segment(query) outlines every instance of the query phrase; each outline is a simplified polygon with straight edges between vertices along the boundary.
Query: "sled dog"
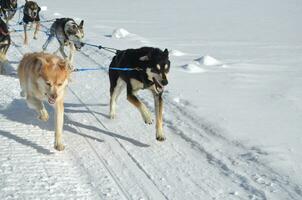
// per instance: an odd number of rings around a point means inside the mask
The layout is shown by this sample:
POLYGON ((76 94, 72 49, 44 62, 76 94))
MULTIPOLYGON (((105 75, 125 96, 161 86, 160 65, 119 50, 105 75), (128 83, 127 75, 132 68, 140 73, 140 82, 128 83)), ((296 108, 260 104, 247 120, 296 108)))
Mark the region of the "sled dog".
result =
POLYGON ((17 10, 17 0, 0 0, 0 14, 5 20, 7 24, 14 16, 17 10))
POLYGON ((68 83, 70 72, 69 67, 69 63, 61 58, 57 56, 51 54, 43 53, 32 53, 24 55, 21 61, 18 68, 18 73, 21 89, 21 96, 25 97, 29 107, 36 110, 38 114, 38 118, 43 121, 47 121, 49 117, 47 111, 44 106, 43 101, 48 101, 49 104, 54 105, 55 111, 55 135, 54 148, 59 151, 64 150, 64 146, 62 143, 62 137, 64 114, 64 107, 63 100, 66 87, 68 83))
POLYGON ((59 18, 53 23, 50 29, 50 34, 47 40, 44 44, 43 46, 43 50, 44 52, 47 48, 48 44, 56 37, 59 43, 59 49, 54 53, 60 52, 64 58, 68 58, 68 59, 71 64, 73 63, 74 55, 76 50, 80 50, 83 45, 82 40, 84 36, 84 31, 83 27, 84 23, 83 19, 78 25, 73 19, 69 18, 59 18), (64 46, 69 46, 70 50, 69 52, 69 56, 67 56, 64 50, 64 46))
POLYGON ((126 87, 127 95, 127 100, 137 108, 146 124, 152 124, 152 120, 150 111, 147 108, 136 96, 136 92, 142 89, 148 89, 153 93, 155 106, 156 124, 156 140, 161 141, 166 140, 163 131, 163 102, 162 95, 165 87, 168 83, 167 75, 170 68, 169 54, 167 48, 163 51, 157 48, 149 47, 143 47, 138 49, 129 49, 116 52, 118 53, 113 58, 109 68, 110 90, 110 111, 109 115, 111 119, 115 118, 116 112, 116 101, 124 87, 126 87), (116 68, 124 68, 123 70, 116 68))
POLYGON ((27 45, 28 45, 28 37, 27 32, 28 24, 31 23, 36 24, 35 28, 34 37, 32 38, 37 39, 37 35, 40 27, 40 20, 39 13, 41 10, 41 9, 36 2, 32 1, 25 0, 26 2, 24 6, 23 15, 24 36, 24 44, 27 45))

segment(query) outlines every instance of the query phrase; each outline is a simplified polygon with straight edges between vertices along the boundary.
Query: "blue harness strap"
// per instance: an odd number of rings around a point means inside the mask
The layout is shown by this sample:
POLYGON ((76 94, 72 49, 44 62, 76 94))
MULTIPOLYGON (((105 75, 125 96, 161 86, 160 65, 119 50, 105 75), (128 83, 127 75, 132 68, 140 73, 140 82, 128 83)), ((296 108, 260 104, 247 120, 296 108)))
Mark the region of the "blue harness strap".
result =
POLYGON ((122 68, 112 67, 108 69, 108 68, 103 67, 100 67, 96 68, 77 68, 72 71, 75 72, 90 71, 102 70, 107 71, 111 69, 111 70, 126 71, 140 71, 143 69, 135 68, 122 68))

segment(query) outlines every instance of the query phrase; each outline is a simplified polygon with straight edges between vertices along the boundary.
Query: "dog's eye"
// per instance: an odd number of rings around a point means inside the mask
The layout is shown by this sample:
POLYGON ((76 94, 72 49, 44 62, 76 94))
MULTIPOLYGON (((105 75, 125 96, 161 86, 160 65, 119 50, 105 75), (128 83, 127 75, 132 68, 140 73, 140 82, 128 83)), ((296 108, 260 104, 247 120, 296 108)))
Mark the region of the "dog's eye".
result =
POLYGON ((58 86, 62 86, 64 84, 60 83, 59 82, 58 86))
POLYGON ((46 82, 46 83, 50 88, 51 84, 50 82, 46 82))

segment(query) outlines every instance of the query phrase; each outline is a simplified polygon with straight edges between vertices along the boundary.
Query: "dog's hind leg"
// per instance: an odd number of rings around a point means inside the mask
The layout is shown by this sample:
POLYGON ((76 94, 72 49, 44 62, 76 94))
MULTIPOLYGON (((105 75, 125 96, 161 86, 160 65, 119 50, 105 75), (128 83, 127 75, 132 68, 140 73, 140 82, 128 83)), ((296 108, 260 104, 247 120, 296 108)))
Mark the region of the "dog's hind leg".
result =
POLYGON ((163 105, 162 94, 157 94, 157 93, 153 91, 154 101, 155 106, 156 122, 156 139, 159 141, 164 141, 165 139, 165 137, 163 133, 163 123, 163 105))
POLYGON ((62 143, 62 134, 63 130, 64 116, 64 108, 63 99, 59 99, 56 101, 55 108, 55 137, 54 148, 59 151, 65 150, 63 149, 65 148, 64 145, 62 143))
POLYGON ((140 112, 145 123, 148 124, 152 124, 152 120, 150 111, 147 108, 133 93, 132 88, 127 85, 127 100, 135 106, 140 112))
POLYGON ((36 110, 39 116, 38 115, 38 119, 42 120, 43 121, 47 121, 49 117, 48 114, 48 113, 43 104, 41 100, 36 99, 36 98, 31 96, 27 96, 27 101, 28 107, 29 107, 36 110))
POLYGON ((124 88, 125 84, 125 82, 120 78, 118 78, 115 84, 115 86, 110 86, 110 110, 109 117, 112 119, 114 119, 116 115, 116 102, 120 94, 124 88))

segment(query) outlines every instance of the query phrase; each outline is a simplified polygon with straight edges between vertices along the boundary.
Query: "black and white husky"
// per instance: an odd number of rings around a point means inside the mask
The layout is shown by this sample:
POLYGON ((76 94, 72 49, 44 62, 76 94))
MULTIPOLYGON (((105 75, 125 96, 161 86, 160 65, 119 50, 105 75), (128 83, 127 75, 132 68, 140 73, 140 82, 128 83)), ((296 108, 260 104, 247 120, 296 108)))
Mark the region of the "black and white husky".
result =
POLYGON ((50 42, 56 37, 60 45, 58 49, 55 53, 59 51, 66 60, 67 57, 69 61, 72 65, 73 62, 74 54, 76 50, 80 50, 83 45, 82 40, 84 36, 84 32, 83 27, 84 23, 83 19, 78 25, 73 19, 69 18, 59 18, 53 23, 50 29, 49 37, 43 46, 43 51, 45 51, 50 42), (64 46, 69 46, 70 50, 69 52, 69 56, 67 56, 64 50, 64 46))
POLYGON ((7 24, 0 18, 0 58, 1 58, 5 59, 6 57, 6 53, 7 53, 9 46, 10 48, 11 41, 10 34, 8 30, 7 24))
POLYGON ((151 113, 143 103, 137 98, 136 93, 138 90, 147 89, 153 93, 155 105, 156 123, 156 138, 159 142, 165 140, 162 126, 163 120, 163 102, 162 95, 164 88, 168 83, 167 75, 170 68, 170 63, 167 48, 163 51, 157 48, 147 47, 143 47, 138 49, 130 49, 118 51, 116 56, 113 58, 109 68, 110 90, 110 117, 111 119, 115 118, 116 112, 116 100, 125 86, 127 90, 127 100, 139 110, 145 123, 148 124, 152 124, 152 120, 151 113))
POLYGON ((6 22, 6 23, 13 18, 17 10, 17 0, 0 0, 0 15, 2 15, 6 22))

